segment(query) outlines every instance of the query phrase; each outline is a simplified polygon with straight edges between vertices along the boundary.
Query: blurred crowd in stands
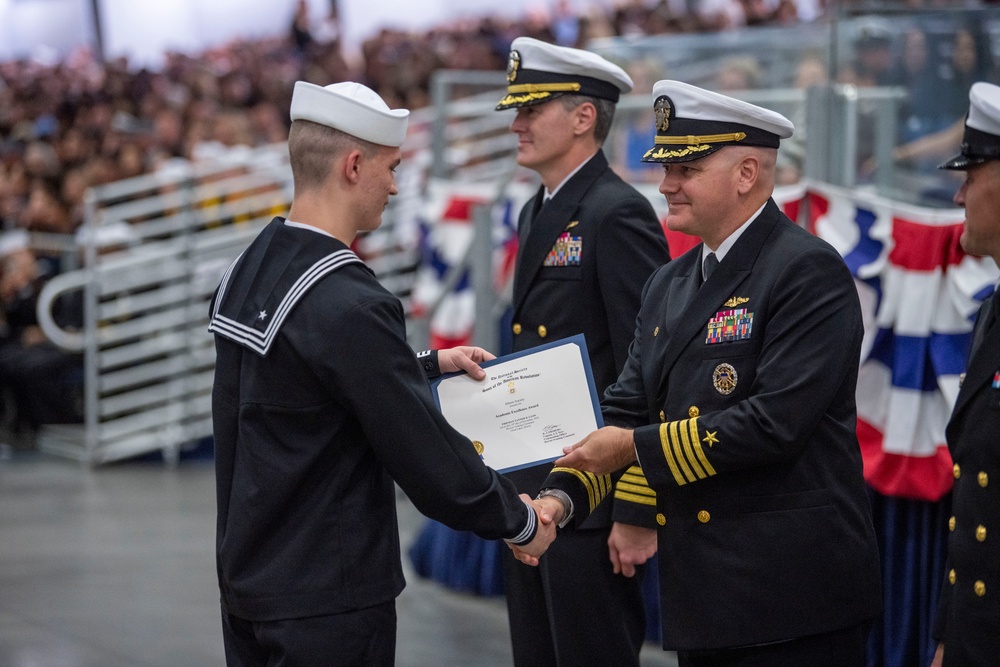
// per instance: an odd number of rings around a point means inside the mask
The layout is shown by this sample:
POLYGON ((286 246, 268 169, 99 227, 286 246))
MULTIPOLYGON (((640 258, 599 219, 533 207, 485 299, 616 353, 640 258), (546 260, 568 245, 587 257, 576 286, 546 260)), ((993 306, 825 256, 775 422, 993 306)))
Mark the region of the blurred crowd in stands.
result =
MULTIPOLYGON (((64 356, 57 359, 34 322, 33 305, 41 285, 60 269, 58 256, 48 257, 28 239, 48 234, 72 236, 82 224, 86 188, 217 155, 233 145, 258 146, 286 140, 292 84, 301 79, 322 85, 343 80, 360 80, 376 90, 391 107, 426 107, 431 74, 438 69, 504 70, 511 39, 522 34, 577 48, 603 37, 710 32, 812 21, 823 17, 827 0, 622 0, 613 6, 574 13, 564 0, 515 20, 492 17, 465 20, 419 32, 385 29, 361 43, 357 53, 350 53, 342 37, 335 1, 321 21, 314 21, 302 0, 284 35, 267 39, 234 42, 197 55, 169 53, 161 70, 135 69, 124 59, 101 60, 83 49, 52 65, 29 59, 0 63, 0 390, 5 392, 0 418, 33 427, 40 423, 80 420, 79 404, 38 406, 25 399, 32 378, 44 385, 65 362, 64 356), (26 372, 28 352, 45 350, 26 372)), ((840 78, 870 85, 900 84, 914 92, 900 122, 906 140, 948 127, 962 113, 971 81, 993 78, 988 45, 980 34, 971 28, 946 49, 949 63, 932 54, 925 34, 907 34, 902 48, 893 48, 891 36, 872 34, 858 44, 856 62, 840 78)), ((734 81, 720 80, 720 88, 756 87, 752 58, 733 69, 734 81)), ((823 79, 825 64, 814 63, 813 79, 823 79)))

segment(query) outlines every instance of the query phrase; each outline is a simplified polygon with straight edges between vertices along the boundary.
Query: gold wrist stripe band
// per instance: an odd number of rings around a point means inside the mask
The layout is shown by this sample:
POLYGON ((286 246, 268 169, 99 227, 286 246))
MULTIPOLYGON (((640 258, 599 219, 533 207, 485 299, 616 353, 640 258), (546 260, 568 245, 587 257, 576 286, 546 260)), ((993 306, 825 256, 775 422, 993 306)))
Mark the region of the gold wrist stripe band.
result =
POLYGON ((681 145, 694 146, 698 145, 734 141, 741 141, 746 138, 746 134, 742 132, 709 135, 663 136, 655 136, 655 144, 660 145, 681 145))

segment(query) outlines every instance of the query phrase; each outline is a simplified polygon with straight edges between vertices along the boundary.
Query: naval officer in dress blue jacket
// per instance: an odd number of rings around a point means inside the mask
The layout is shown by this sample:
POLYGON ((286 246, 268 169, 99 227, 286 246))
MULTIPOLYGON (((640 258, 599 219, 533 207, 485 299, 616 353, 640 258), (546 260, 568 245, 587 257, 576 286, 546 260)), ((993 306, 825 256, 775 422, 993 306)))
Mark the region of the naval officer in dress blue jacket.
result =
MULTIPOLYGON (((1000 662, 1000 501, 996 494, 1000 480, 1000 298, 1000 292, 994 291, 993 297, 985 302, 977 318, 968 364, 946 432, 947 443, 954 463, 954 481, 945 577, 934 634, 940 643, 933 667, 985 667, 1000 662)), ((966 171, 966 178, 953 200, 967 212, 961 243, 963 250, 971 255, 988 256, 1000 263, 1000 86, 979 81, 970 88, 970 107, 965 124, 961 154, 944 164, 941 168, 966 171)))
MULTIPOLYGON (((665 235, 648 199, 613 172, 602 150, 620 95, 631 91, 632 81, 620 67, 591 52, 551 45, 525 36, 512 41, 507 73, 508 89, 496 109, 517 109, 510 128, 518 137, 517 163, 540 175, 540 189, 521 211, 518 225, 519 245, 514 275, 512 330, 514 351, 583 333, 599 393, 611 384, 623 367, 633 335, 641 288, 653 271, 670 260, 665 235)), ((581 529, 558 540, 536 568, 527 568, 505 556, 505 583, 516 666, 637 667, 645 633, 644 604, 634 562, 655 552, 654 504, 650 495, 621 493, 592 516, 581 529)), ((520 490, 534 495, 548 472, 549 466, 521 472, 516 477, 520 490)))
POLYGON ((879 561, 856 433, 855 393, 862 337, 862 315, 852 277, 836 250, 789 220, 772 200, 778 144, 794 132, 790 121, 772 111, 680 82, 660 80, 652 90, 657 136, 643 159, 663 164, 661 191, 669 204, 668 227, 700 237, 702 243, 655 273, 644 288, 635 336, 624 370, 601 400, 606 425, 566 451, 544 486, 564 494, 545 497, 559 522, 586 518, 604 487, 599 477, 637 462, 656 498, 663 646, 678 651, 680 666, 864 667, 868 626, 881 608, 879 561))

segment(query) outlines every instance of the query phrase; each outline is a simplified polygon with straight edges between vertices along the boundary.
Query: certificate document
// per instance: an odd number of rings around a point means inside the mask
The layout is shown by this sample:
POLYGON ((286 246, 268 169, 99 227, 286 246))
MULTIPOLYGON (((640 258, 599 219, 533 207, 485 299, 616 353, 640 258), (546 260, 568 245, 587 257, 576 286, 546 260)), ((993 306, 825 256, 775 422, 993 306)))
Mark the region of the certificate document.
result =
POLYGON ((487 465, 501 472, 509 472, 551 461, 562 456, 562 447, 579 442, 585 436, 603 425, 591 368, 583 335, 578 335, 480 364, 488 375, 480 382, 463 373, 446 375, 434 383, 436 398, 443 415, 454 428, 473 441, 487 465))

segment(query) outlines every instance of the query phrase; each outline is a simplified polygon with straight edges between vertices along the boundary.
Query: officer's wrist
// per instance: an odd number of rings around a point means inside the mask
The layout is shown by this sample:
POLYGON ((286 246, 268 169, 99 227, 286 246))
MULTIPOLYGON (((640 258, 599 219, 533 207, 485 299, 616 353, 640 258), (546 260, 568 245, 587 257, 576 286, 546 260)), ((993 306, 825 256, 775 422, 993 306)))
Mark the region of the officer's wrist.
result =
POLYGON ((567 493, 559 489, 554 488, 542 489, 537 495, 535 499, 540 499, 550 497, 559 501, 563 509, 562 519, 557 524, 559 528, 563 528, 569 523, 573 516, 574 508, 572 500, 567 493))

